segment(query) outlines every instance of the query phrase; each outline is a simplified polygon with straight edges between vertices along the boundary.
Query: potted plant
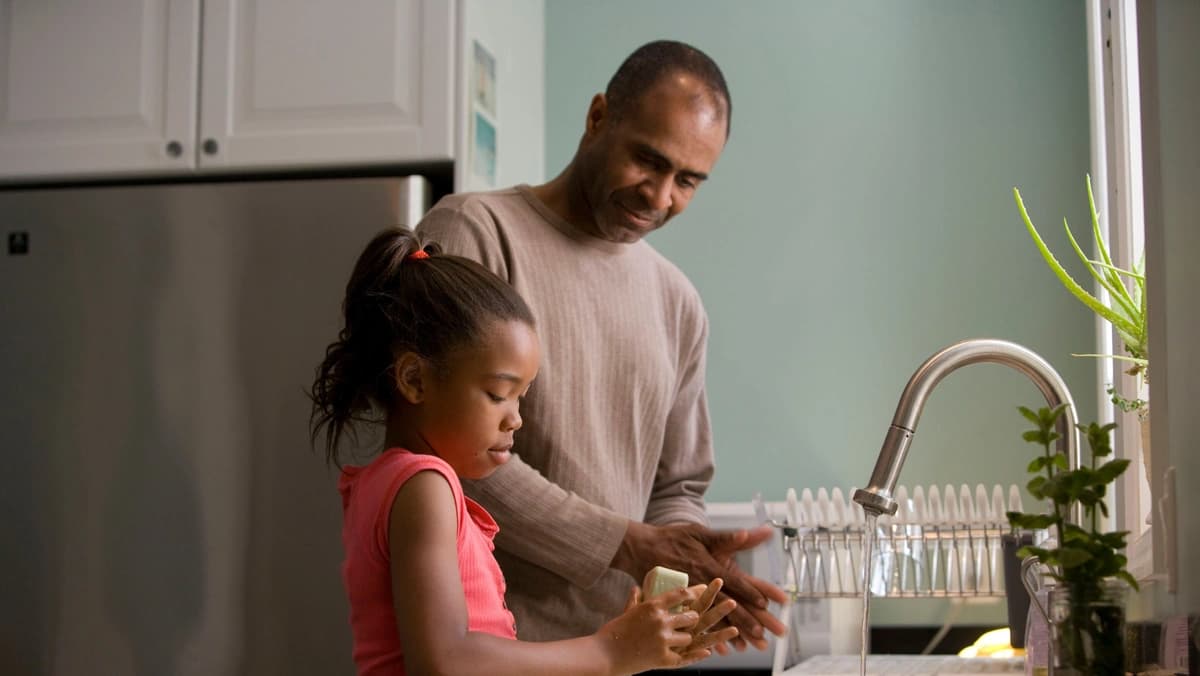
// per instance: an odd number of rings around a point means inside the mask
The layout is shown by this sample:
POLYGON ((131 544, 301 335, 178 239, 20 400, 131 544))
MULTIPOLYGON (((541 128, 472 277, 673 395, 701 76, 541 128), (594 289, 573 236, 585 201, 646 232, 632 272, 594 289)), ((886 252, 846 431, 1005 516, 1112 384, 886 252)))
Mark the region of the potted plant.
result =
POLYGON ((1026 546, 1017 552, 1019 557, 1035 556, 1057 583, 1050 596, 1050 607, 1045 609, 1052 623, 1052 658, 1056 674, 1071 673, 1100 676, 1125 674, 1123 582, 1137 590, 1137 582, 1126 569, 1127 559, 1123 553, 1127 531, 1103 532, 1099 529, 1099 515, 1108 515, 1105 500, 1107 488, 1128 468, 1128 459, 1104 459, 1112 454, 1110 435, 1116 423, 1078 425, 1091 451, 1091 461, 1071 471, 1066 455, 1051 448, 1060 435, 1054 429, 1067 404, 1050 409, 1044 407, 1035 412, 1023 406, 1018 410, 1036 427, 1024 433, 1022 438, 1041 447, 1041 452, 1027 467, 1034 476, 1026 486, 1033 497, 1049 501, 1052 509, 1050 514, 1006 513, 1014 529, 1048 529, 1055 538, 1051 546, 1026 546), (1069 518, 1077 509, 1082 515, 1082 523, 1073 523, 1069 518))
POLYGON ((1108 300, 1106 304, 1086 290, 1070 276, 1048 248, 1029 216, 1017 188, 1013 188, 1014 198, 1025 225, 1045 261, 1066 289, 1085 305, 1111 324, 1122 342, 1126 355, 1076 354, 1072 356, 1107 357, 1131 364, 1126 373, 1135 377, 1136 390, 1130 398, 1121 395, 1114 382, 1105 389, 1113 403, 1128 413, 1136 413, 1140 422, 1144 460, 1148 477, 1152 476, 1149 465, 1149 405, 1143 397, 1148 380, 1147 312, 1145 286, 1144 259, 1127 270, 1114 265, 1101 233, 1089 175, 1086 184, 1094 239, 1099 260, 1091 259, 1082 251, 1065 219, 1064 226, 1070 244, 1091 275, 1107 292, 1108 300))

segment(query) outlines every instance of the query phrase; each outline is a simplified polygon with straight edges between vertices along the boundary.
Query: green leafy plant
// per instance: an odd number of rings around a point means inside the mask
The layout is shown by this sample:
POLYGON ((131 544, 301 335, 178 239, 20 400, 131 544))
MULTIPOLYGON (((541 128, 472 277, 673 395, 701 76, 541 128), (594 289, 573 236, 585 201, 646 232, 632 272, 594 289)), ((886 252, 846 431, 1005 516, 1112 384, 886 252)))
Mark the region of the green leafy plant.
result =
POLYGON ((1030 218, 1017 188, 1013 188, 1014 198, 1025 225, 1043 258, 1064 287, 1082 303, 1111 324, 1122 341, 1126 355, 1077 354, 1073 356, 1108 357, 1130 363, 1127 373, 1139 377, 1139 394, 1131 399, 1120 397, 1111 386, 1108 390, 1114 403, 1124 410, 1144 412, 1147 403, 1140 396, 1141 387, 1147 381, 1149 360, 1147 333, 1147 316, 1144 267, 1144 259, 1130 269, 1125 269, 1115 266, 1101 233, 1089 175, 1086 182, 1093 234, 1099 260, 1089 258, 1078 244, 1065 218, 1063 222, 1067 237, 1073 249, 1097 283, 1107 291, 1109 300, 1107 305, 1076 282, 1053 255, 1030 218))
POLYGON ((1066 663, 1086 674, 1123 674, 1123 642, 1119 618, 1114 619, 1112 612, 1096 610, 1106 595, 1106 586, 1110 580, 1121 579, 1136 590, 1137 582, 1126 569, 1127 559, 1123 552, 1128 531, 1100 532, 1099 516, 1109 513, 1105 500, 1107 489, 1127 468, 1129 459, 1103 459, 1113 454, 1110 439, 1116 423, 1078 425, 1090 448, 1091 462, 1072 470, 1065 454, 1051 447, 1061 437, 1055 429, 1068 404, 1051 409, 1043 407, 1036 412, 1023 406, 1018 409, 1036 427, 1022 434, 1024 440, 1041 446, 1042 451, 1027 467, 1034 476, 1026 487, 1036 499, 1050 501, 1053 510, 1048 514, 1034 514, 1011 511, 1006 514, 1013 529, 1050 529, 1055 537, 1055 547, 1024 547, 1017 552, 1019 557, 1036 556, 1068 594, 1068 612, 1059 629, 1062 637, 1061 645, 1066 663), (1082 523, 1073 523, 1070 519, 1074 511, 1082 512, 1082 523))

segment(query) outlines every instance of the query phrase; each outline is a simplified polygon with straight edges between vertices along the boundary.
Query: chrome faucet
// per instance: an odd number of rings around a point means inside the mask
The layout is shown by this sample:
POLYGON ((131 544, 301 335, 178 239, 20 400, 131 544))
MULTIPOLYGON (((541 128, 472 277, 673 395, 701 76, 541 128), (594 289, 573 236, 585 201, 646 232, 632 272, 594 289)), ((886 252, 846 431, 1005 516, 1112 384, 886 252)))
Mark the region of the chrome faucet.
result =
MULTIPOLYGON (((1076 426, 1078 417, 1070 392, 1059 374, 1039 355, 1018 344, 998 339, 972 339, 953 344, 932 355, 914 373, 901 395, 894 417, 886 435, 867 487, 855 491, 853 498, 867 513, 895 515, 898 506, 893 497, 893 492, 926 401, 935 387, 946 375, 963 366, 983 362, 992 362, 1007 365, 1025 374, 1034 382, 1052 408, 1064 403, 1068 404, 1065 414, 1058 422, 1058 449, 1066 454, 1070 468, 1080 467, 1080 452, 1076 426)), ((1079 515, 1074 513, 1072 520, 1079 523, 1079 515)))

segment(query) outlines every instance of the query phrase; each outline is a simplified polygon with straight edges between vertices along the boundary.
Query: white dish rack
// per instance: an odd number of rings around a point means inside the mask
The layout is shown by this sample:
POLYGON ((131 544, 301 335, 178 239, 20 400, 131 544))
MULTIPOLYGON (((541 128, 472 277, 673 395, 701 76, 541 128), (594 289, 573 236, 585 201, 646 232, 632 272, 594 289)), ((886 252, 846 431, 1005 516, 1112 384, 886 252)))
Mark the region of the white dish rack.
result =
MULTIPOLYGON (((900 505, 895 517, 881 516, 876 523, 869 588, 873 597, 906 598, 949 598, 971 596, 1001 596, 1005 593, 1001 536, 1012 531, 1006 519, 1006 511, 1023 511, 1020 493, 1015 485, 1007 487, 977 485, 973 490, 965 484, 959 486, 899 487, 894 497, 900 505)), ((796 599, 863 597, 863 552, 867 523, 862 507, 843 497, 854 492, 821 488, 814 494, 805 488, 799 496, 790 488, 786 502, 768 505, 756 496, 754 506, 760 522, 769 522, 782 532, 782 548, 774 547, 768 554, 772 576, 796 599)))
MULTIPOLYGON (((944 656, 870 655, 867 659, 867 671, 874 676, 964 676, 978 674, 998 674, 1017 675, 1024 674, 1024 660, 1020 658, 990 659, 964 658, 944 656)), ((785 676, 857 676, 860 672, 860 656, 818 656, 804 662, 781 673, 785 676)))

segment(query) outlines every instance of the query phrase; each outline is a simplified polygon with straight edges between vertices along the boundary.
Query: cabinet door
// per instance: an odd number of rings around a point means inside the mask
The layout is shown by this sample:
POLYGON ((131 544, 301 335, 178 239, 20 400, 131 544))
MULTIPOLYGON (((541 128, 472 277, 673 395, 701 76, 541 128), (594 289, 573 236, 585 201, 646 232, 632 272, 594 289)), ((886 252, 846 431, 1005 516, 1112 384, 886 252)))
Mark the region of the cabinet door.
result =
POLYGON ((453 110, 454 2, 447 0, 208 0, 204 3, 199 164, 202 168, 257 169, 341 164, 373 164, 450 159, 453 155, 453 110))
POLYGON ((0 179, 158 173, 189 170, 193 168, 198 67, 199 0, 0 0, 0 179))

